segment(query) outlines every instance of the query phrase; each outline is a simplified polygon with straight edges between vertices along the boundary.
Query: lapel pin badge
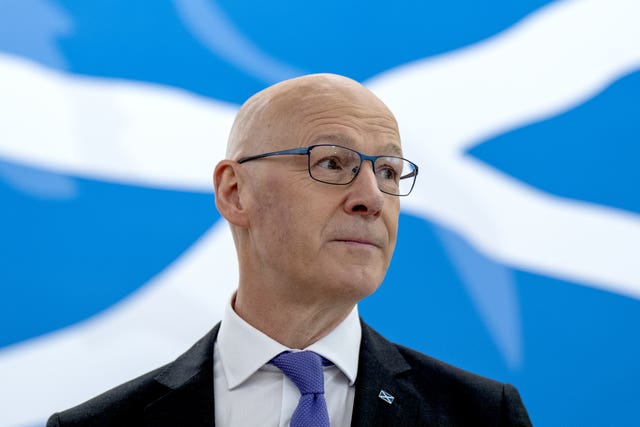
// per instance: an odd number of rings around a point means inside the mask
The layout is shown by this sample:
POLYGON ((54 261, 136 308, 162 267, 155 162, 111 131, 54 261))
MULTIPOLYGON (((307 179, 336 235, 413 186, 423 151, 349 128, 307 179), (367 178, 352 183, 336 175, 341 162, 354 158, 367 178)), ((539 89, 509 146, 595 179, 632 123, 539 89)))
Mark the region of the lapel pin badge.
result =
POLYGON ((378 397, 389 404, 392 404, 395 398, 395 397, 390 394, 384 390, 380 390, 378 397))

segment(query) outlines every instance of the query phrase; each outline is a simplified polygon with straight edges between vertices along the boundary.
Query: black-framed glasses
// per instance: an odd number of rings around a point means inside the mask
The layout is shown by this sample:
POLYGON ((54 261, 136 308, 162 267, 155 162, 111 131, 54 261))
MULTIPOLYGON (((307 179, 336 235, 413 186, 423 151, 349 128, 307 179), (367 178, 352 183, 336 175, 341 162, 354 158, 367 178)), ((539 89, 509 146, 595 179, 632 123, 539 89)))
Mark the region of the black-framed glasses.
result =
POLYGON ((308 171, 311 178, 322 183, 337 185, 348 185, 355 179, 362 167, 362 163, 366 160, 371 162, 379 189, 384 193, 396 196, 406 196, 412 191, 418 172, 418 166, 412 162, 401 157, 388 155, 370 156, 349 148, 337 145, 320 144, 307 147, 290 149, 265 153, 241 158, 237 163, 242 163, 267 157, 283 155, 306 155, 308 159, 308 171))

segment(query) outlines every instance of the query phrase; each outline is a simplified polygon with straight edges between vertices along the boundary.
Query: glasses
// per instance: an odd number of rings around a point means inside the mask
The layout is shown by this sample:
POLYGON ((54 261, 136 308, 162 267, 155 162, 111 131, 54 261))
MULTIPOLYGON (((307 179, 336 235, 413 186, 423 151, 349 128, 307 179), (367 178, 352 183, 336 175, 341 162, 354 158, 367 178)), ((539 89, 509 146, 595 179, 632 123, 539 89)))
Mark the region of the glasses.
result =
POLYGON ((254 160, 273 156, 286 155, 306 155, 308 159, 308 171, 311 178, 322 183, 337 185, 347 185, 354 181, 362 167, 363 161, 371 161, 378 187, 384 193, 396 196, 406 196, 412 191, 418 172, 418 166, 412 162, 401 157, 385 155, 381 156, 369 156, 349 148, 337 145, 321 144, 302 148, 297 148, 271 152, 240 158, 237 163, 243 163, 254 160))

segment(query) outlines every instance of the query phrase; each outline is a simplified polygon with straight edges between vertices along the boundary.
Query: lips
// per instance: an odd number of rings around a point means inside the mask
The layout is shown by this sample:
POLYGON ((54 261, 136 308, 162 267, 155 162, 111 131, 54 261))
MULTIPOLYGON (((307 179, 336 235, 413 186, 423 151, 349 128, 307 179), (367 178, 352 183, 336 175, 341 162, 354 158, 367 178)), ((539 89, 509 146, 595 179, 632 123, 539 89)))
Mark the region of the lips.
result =
POLYGON ((348 238, 350 239, 338 239, 337 241, 346 243, 350 243, 366 245, 375 246, 379 246, 370 241, 361 239, 354 239, 348 238))
POLYGON ((351 226, 345 225, 333 228, 326 233, 329 241, 363 247, 373 247, 381 249, 385 248, 388 244, 387 232, 379 227, 368 227, 372 224, 358 224, 356 223, 351 226))
POLYGON ((340 236, 332 240, 343 243, 357 245, 370 246, 378 248, 382 248, 383 244, 381 239, 375 239, 370 237, 354 236, 340 236))

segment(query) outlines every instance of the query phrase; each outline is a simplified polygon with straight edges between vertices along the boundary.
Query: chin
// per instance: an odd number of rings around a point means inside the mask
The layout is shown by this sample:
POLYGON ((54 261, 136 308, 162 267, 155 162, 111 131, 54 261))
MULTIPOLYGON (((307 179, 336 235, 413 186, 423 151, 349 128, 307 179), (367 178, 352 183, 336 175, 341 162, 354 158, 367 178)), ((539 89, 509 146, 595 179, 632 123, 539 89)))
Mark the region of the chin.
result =
POLYGON ((363 272, 361 269, 350 274, 346 273, 338 283, 342 283, 341 289, 351 298, 357 302, 375 292, 379 287, 384 277, 380 275, 373 275, 367 272, 363 272))

